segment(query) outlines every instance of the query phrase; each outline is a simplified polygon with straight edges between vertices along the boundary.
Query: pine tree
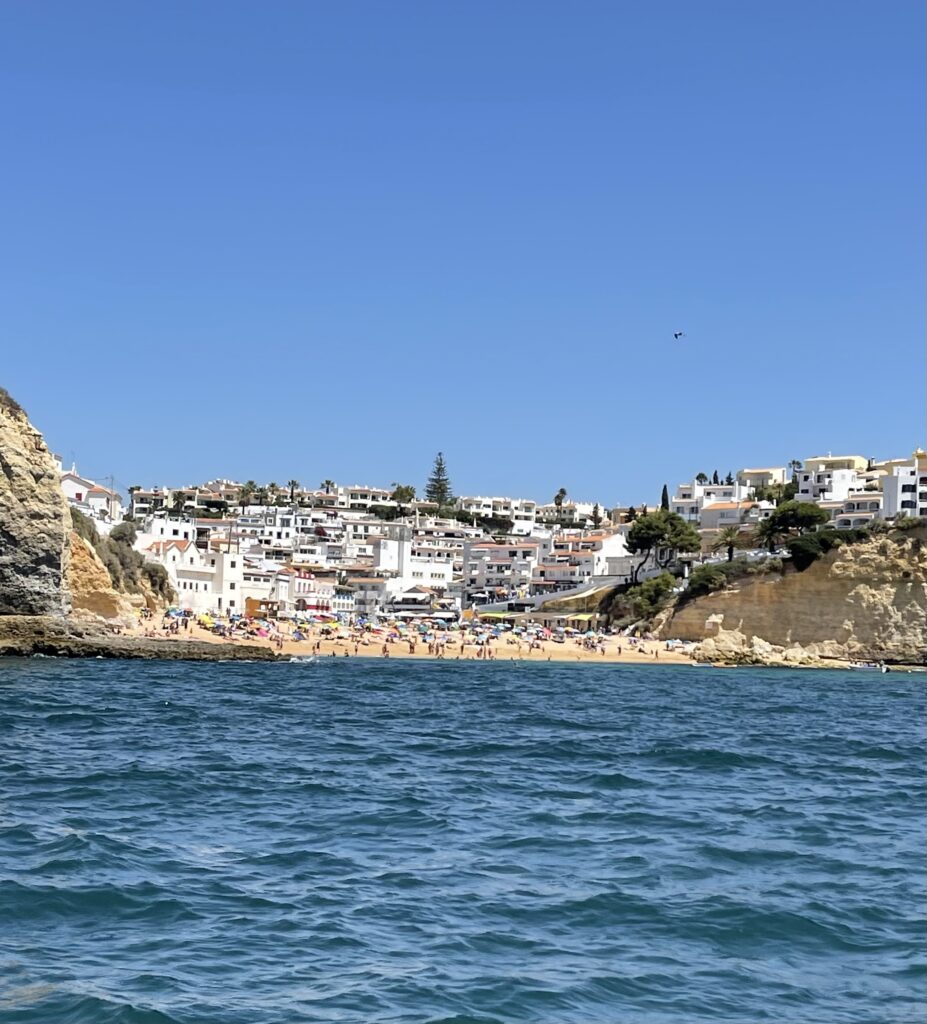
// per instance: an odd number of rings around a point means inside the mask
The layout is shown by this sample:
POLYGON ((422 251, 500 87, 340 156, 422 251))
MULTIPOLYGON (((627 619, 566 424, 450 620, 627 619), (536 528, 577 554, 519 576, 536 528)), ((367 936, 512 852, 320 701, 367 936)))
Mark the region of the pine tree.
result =
POLYGON ((712 480, 712 484, 717 485, 720 483, 719 475, 717 470, 714 470, 712 480))
POLYGON ((725 479, 725 485, 732 485, 734 482, 734 478, 733 473, 729 471, 725 479))
POLYGON ((668 488, 666 484, 664 484, 662 489, 661 500, 661 508, 666 511, 669 511, 670 505, 669 499, 668 488))
POLYGON ((594 528, 598 529, 603 520, 600 507, 598 503, 595 503, 592 512, 592 523, 594 528))
POLYGON ((454 500, 444 458, 442 452, 438 452, 435 458, 431 475, 427 482, 425 492, 426 500, 437 504, 440 509, 450 506, 454 500))

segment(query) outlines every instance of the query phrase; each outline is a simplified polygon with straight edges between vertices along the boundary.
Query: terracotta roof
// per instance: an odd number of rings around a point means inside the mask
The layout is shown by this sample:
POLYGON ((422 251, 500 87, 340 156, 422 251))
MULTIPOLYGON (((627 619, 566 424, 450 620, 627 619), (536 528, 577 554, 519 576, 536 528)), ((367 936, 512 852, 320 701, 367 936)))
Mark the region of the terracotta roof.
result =
POLYGON ((756 506, 756 502, 747 501, 745 502, 715 502, 703 507, 703 512, 719 509, 744 509, 756 506))
POLYGON ((180 551, 185 551, 192 543, 188 540, 176 538, 171 538, 160 541, 153 542, 146 550, 162 553, 172 546, 178 547, 180 551))

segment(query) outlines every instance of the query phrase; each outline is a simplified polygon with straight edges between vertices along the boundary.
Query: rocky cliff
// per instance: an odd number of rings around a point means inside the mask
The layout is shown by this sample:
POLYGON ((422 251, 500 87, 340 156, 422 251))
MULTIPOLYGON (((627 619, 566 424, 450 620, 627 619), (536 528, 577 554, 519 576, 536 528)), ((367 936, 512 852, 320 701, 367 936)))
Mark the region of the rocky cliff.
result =
POLYGON ((71 616, 87 621, 100 620, 113 620, 128 625, 137 621, 139 609, 147 608, 156 614, 163 613, 168 603, 159 596, 154 594, 143 577, 138 582, 138 591, 133 593, 119 591, 114 588, 109 572, 92 545, 72 530, 69 536, 69 555, 65 580, 71 603, 71 616))
POLYGON ((0 614, 64 615, 70 607, 65 583, 70 525, 69 508, 60 486, 57 469, 41 434, 32 426, 23 410, 4 390, 0 388, 0 614))
POLYGON ((698 598, 675 609, 660 626, 660 637, 700 641, 699 655, 706 660, 796 664, 812 664, 834 658, 922 664, 927 656, 927 529, 923 528, 875 535, 869 540, 836 548, 802 572, 789 572, 782 576, 750 577, 725 590, 698 598))

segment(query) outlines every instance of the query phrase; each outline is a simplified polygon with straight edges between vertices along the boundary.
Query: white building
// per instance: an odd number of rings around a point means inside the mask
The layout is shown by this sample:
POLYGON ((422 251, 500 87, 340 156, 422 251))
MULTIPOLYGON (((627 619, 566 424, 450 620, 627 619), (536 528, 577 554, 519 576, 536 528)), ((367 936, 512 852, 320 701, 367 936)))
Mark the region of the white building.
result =
POLYGON ((461 511, 467 512, 478 518, 492 518, 512 521, 511 533, 519 535, 530 534, 537 517, 538 504, 530 499, 502 497, 464 496, 457 498, 456 507, 461 511))
POLYGON ((900 515, 914 516, 927 513, 918 513, 918 490, 925 492, 921 505, 927 504, 927 479, 919 485, 916 452, 910 463, 895 466, 881 479, 882 505, 882 513, 885 519, 892 519, 900 515))
POLYGON ((807 465, 798 474, 798 491, 795 499, 805 502, 844 502, 852 492, 861 489, 862 483, 857 470, 852 468, 809 469, 807 465))
POLYGON ((532 575, 531 590, 533 594, 549 593, 588 585, 597 577, 608 577, 624 574, 620 571, 628 565, 629 553, 626 542, 627 526, 619 529, 573 533, 561 533, 553 537, 551 550, 537 563, 532 575))
POLYGON ((467 604, 527 597, 534 571, 541 557, 549 552, 551 545, 512 537, 511 542, 478 541, 467 545, 465 558, 464 593, 467 604))
POLYGON ((720 501, 705 505, 701 511, 700 524, 701 529, 718 530, 731 526, 754 525, 771 514, 775 507, 775 503, 770 501, 744 500, 746 501, 720 501))
POLYGON ((75 465, 60 474, 61 487, 70 505, 89 517, 102 523, 115 524, 121 522, 124 517, 124 509, 121 496, 114 490, 103 486, 78 474, 75 465))
POLYGON ((859 492, 850 495, 839 510, 832 513, 834 524, 838 529, 849 528, 854 528, 867 526, 875 519, 882 517, 883 496, 879 491, 859 492))
MULTIPOLYGON (((536 514, 538 521, 566 527, 585 528, 589 526, 594 526, 594 520, 596 504, 587 502, 565 501, 559 506, 553 502, 537 506, 536 514)), ((608 512, 606 506, 598 505, 598 511, 600 522, 604 523, 608 518, 608 512)))
POLYGON ((785 485, 789 480, 787 467, 744 468, 738 471, 735 478, 738 485, 746 492, 752 492, 757 489, 785 485))
POLYGON ((696 478, 692 482, 679 484, 675 494, 670 501, 670 511, 695 524, 703 525, 703 509, 718 503, 736 503, 747 499, 752 496, 753 486, 736 481, 730 484, 723 483, 715 484, 709 482, 701 483, 696 478))

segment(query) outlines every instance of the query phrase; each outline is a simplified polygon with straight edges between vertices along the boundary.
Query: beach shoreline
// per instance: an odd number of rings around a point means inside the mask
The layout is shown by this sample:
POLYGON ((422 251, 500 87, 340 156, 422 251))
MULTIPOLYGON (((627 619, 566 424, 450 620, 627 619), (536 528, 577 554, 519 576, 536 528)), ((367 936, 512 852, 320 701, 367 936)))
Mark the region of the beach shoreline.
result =
MULTIPOLYGON (((283 661, 293 657, 360 657, 380 660, 491 661, 534 663, 555 662, 577 663, 672 664, 693 664, 688 651, 667 648, 664 641, 648 640, 631 644, 625 637, 607 638, 604 653, 584 648, 573 639, 560 643, 552 640, 540 641, 540 648, 531 648, 526 641, 507 643, 503 635, 488 647, 489 657, 479 658, 480 646, 468 643, 461 648, 459 633, 450 633, 443 655, 429 650, 426 641, 417 640, 412 651, 406 639, 386 643, 381 635, 369 636, 367 641, 324 636, 318 627, 309 628, 304 639, 297 641, 284 633, 281 646, 273 636, 231 639, 216 635, 193 620, 187 629, 164 637, 167 641, 186 640, 227 647, 257 647, 270 650, 283 661)), ((145 638, 145 634, 160 631, 134 626, 123 631, 123 635, 145 638)))

